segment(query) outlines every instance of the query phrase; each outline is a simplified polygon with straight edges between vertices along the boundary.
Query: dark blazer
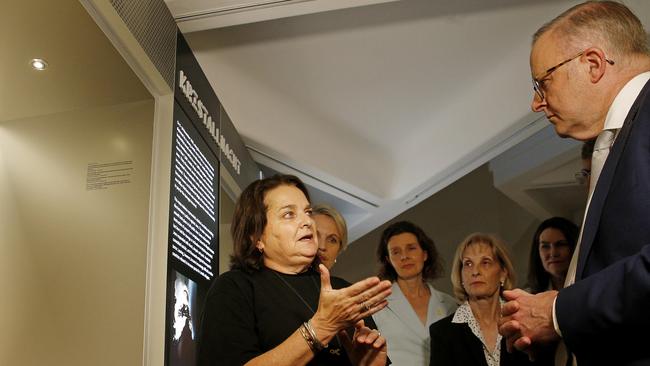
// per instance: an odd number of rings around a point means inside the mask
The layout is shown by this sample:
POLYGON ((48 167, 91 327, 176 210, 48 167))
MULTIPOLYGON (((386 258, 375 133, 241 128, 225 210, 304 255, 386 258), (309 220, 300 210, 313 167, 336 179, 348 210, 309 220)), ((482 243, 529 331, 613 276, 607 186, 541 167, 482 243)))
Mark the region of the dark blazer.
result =
MULTIPOLYGON (((452 323, 453 314, 438 321, 430 326, 431 346, 430 366, 487 366, 487 362, 484 355, 482 343, 472 332, 468 325, 464 323, 452 323)), ((501 344, 500 366, 529 365, 533 365, 528 360, 527 355, 521 352, 508 353, 506 349, 505 338, 503 338, 501 344)))
POLYGON ((615 142, 610 151, 596 186, 585 221, 576 275, 576 283, 560 292, 556 300, 556 317, 566 345, 576 355, 579 366, 600 365, 650 365, 650 342, 647 335, 636 335, 650 327, 650 81, 644 87, 633 105, 615 142))

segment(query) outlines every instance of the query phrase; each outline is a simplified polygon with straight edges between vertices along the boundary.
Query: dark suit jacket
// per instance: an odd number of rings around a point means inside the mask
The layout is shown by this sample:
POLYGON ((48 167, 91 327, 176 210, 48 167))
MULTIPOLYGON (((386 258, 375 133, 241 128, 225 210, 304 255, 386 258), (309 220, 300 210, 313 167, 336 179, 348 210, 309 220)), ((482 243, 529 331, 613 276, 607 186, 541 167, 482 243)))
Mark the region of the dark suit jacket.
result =
POLYGON ((596 186, 585 221, 579 257, 575 284, 561 291, 556 300, 556 316, 566 344, 575 353, 580 366, 599 365, 650 365, 650 339, 647 334, 638 336, 639 331, 646 332, 650 327, 650 83, 647 83, 635 101, 615 142, 611 149, 596 186))
MULTIPOLYGON (((484 355, 482 343, 472 332, 467 324, 452 323, 453 314, 430 325, 431 347, 430 366, 487 366, 487 362, 484 355)), ((516 352, 511 354, 506 351, 505 338, 503 338, 501 344, 500 366, 534 365, 528 361, 527 355, 521 352, 516 352)))

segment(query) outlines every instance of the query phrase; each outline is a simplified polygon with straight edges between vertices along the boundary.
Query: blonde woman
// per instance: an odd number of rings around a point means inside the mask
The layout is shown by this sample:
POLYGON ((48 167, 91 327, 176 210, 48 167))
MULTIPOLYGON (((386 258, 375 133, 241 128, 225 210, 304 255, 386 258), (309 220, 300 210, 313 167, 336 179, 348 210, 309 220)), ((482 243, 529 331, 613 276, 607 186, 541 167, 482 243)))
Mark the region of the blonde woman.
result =
POLYGON ((430 365, 461 366, 505 366, 530 364, 526 355, 519 352, 511 354, 506 351, 505 341, 498 332, 498 322, 502 302, 501 293, 504 289, 511 289, 515 283, 514 269, 504 246, 497 238, 489 234, 473 233, 461 242, 454 255, 451 277, 454 295, 461 303, 455 313, 435 323, 430 327, 431 343, 431 352, 430 365))
POLYGON ((321 263, 329 269, 336 263, 336 258, 347 248, 347 227, 346 222, 342 215, 334 208, 326 204, 319 204, 312 207, 312 217, 315 222, 316 226, 318 242, 318 255, 321 263))

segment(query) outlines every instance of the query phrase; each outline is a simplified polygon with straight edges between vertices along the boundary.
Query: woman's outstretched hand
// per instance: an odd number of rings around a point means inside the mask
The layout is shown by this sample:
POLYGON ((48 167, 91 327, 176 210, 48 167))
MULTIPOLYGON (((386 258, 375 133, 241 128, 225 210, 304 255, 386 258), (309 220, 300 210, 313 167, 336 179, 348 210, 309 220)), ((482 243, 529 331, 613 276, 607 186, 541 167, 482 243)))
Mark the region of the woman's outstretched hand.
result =
POLYGON ((387 359, 387 344, 385 338, 381 336, 381 332, 369 328, 364 325, 364 321, 361 320, 355 324, 355 330, 351 339, 346 329, 339 332, 339 337, 353 365, 364 366, 382 366, 386 365, 387 359))
POLYGON ((320 295, 318 308, 312 319, 312 323, 321 342, 326 344, 340 331, 357 325, 359 321, 383 309, 387 304, 386 298, 391 294, 391 281, 382 281, 377 277, 371 277, 355 283, 348 287, 340 289, 332 289, 329 271, 324 265, 319 264, 321 283, 320 295))

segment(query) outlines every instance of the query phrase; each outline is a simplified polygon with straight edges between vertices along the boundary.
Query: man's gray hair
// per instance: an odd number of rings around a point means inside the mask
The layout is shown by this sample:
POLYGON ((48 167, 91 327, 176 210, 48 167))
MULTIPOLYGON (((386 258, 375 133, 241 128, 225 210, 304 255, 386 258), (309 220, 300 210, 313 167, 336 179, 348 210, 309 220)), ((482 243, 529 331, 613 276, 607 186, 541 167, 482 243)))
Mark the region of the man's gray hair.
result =
POLYGON ((533 36, 533 46, 541 36, 550 31, 556 32, 563 43, 562 47, 568 47, 583 48, 593 46, 601 47, 606 51, 618 55, 633 55, 637 54, 650 55, 648 43, 648 37, 640 21, 629 8, 619 2, 611 1, 588 1, 572 7, 541 27, 533 36))

